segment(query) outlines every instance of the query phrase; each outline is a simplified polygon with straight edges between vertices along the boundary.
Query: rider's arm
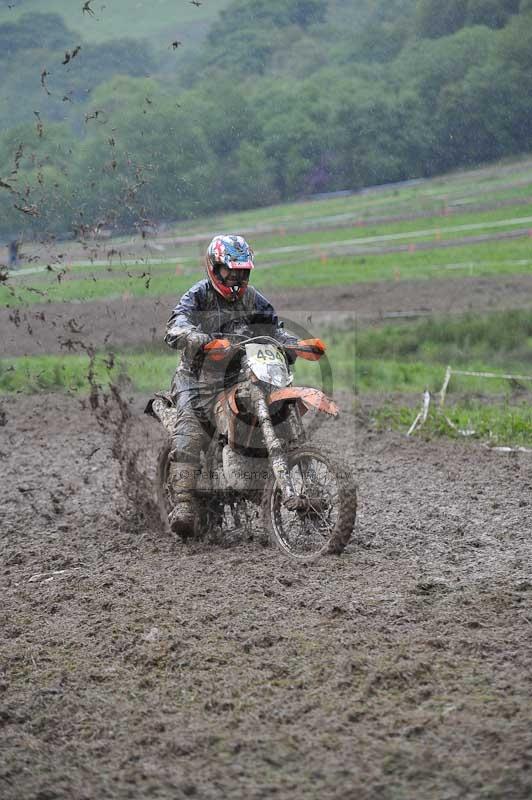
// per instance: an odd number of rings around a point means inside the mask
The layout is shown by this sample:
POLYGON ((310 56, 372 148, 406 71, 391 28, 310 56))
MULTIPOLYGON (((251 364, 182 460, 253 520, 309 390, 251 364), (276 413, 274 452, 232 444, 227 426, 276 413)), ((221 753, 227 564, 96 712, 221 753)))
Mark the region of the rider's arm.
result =
POLYGON ((174 309, 167 323, 166 332, 164 339, 167 345, 175 349, 183 349, 187 342, 187 337, 199 330, 199 323, 198 294, 196 287, 193 287, 181 297, 180 301, 174 309))

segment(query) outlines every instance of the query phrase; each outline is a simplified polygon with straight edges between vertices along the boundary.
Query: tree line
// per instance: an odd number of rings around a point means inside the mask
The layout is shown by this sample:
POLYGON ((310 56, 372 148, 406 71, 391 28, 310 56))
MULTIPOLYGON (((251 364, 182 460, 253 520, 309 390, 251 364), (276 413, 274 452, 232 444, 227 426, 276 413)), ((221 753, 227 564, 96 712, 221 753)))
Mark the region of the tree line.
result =
POLYGON ((0 137, 0 233, 8 236, 20 230, 61 235, 99 225, 125 229, 155 221, 185 219, 205 214, 263 206, 307 195, 432 175, 532 149, 532 0, 363 0, 353 5, 324 0, 234 0, 216 21, 203 46, 172 73, 150 46, 140 41, 91 46, 75 40, 57 16, 33 14, 0 29, 0 101, 8 110, 8 126, 0 137), (30 37, 39 15, 38 48, 30 37), (80 48, 72 59, 74 43, 80 48))

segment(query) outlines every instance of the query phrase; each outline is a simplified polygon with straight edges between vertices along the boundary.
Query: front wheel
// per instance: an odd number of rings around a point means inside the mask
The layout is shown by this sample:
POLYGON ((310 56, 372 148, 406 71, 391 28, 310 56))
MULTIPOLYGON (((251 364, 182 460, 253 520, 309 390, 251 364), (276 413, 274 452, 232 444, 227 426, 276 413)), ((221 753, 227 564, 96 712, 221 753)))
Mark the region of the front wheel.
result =
POLYGON ((293 487, 301 499, 300 507, 292 511, 283 506, 281 490, 273 475, 269 480, 264 491, 262 504, 264 524, 278 547, 287 554, 301 560, 309 560, 326 553, 340 554, 349 542, 354 526, 356 515, 356 487, 348 467, 332 455, 320 448, 303 446, 287 454, 288 466, 293 487))

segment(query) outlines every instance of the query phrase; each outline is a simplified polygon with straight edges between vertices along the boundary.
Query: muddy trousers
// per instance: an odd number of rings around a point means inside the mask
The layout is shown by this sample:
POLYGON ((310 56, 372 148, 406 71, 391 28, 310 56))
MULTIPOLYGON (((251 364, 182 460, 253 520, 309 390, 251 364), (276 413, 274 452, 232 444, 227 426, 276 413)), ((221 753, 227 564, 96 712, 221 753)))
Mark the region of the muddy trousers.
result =
POLYGON ((172 445, 172 460, 198 465, 200 461, 200 454, 202 450, 206 449, 210 441, 210 434, 208 426, 204 420, 191 408, 178 408, 177 412, 177 416, 171 437, 172 445))
POLYGON ((191 408, 180 408, 178 412, 172 436, 172 442, 171 463, 169 476, 172 488, 171 492, 174 506, 169 516, 170 525, 173 531, 183 536, 190 536, 193 532, 198 509, 194 490, 200 469, 200 453, 208 444, 210 440, 209 432, 205 425, 191 408))
POLYGON ((201 381, 189 373, 178 368, 173 378, 171 390, 172 399, 175 405, 175 421, 171 435, 172 451, 171 455, 173 476, 172 489, 175 499, 175 505, 170 517, 170 523, 174 531, 186 535, 190 533, 197 515, 197 500, 194 492, 199 471, 201 451, 207 449, 215 430, 211 423, 213 406, 219 388, 215 380, 201 381))
POLYGON ((198 381, 195 377, 178 368, 172 380, 171 395, 175 408, 175 421, 172 434, 172 446, 175 461, 199 464, 201 451, 206 449, 212 437, 214 430, 211 423, 213 407, 218 390, 216 383, 210 384, 198 381))

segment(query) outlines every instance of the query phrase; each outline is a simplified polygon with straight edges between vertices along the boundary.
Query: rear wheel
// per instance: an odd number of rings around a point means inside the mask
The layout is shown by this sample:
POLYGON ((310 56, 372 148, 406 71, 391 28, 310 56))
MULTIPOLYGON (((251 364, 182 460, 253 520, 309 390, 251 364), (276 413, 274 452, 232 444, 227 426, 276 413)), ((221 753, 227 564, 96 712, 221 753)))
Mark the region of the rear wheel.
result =
POLYGON ((271 477, 264 490, 262 505, 264 524, 278 547, 288 555, 303 560, 309 560, 326 553, 341 553, 349 542, 354 526, 356 515, 356 488, 348 467, 335 457, 320 448, 303 446, 288 454, 288 466, 293 487, 301 499, 300 507, 291 511, 283 505, 281 490, 275 478, 271 477))

